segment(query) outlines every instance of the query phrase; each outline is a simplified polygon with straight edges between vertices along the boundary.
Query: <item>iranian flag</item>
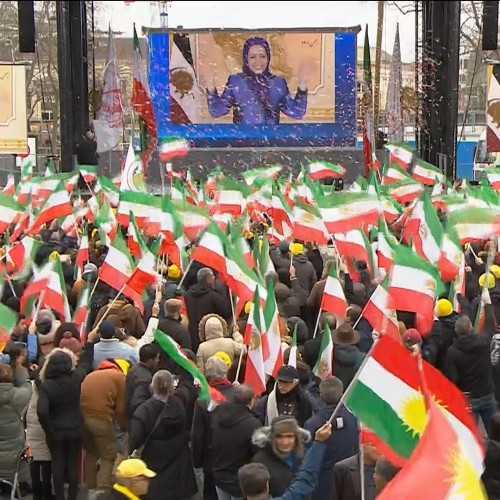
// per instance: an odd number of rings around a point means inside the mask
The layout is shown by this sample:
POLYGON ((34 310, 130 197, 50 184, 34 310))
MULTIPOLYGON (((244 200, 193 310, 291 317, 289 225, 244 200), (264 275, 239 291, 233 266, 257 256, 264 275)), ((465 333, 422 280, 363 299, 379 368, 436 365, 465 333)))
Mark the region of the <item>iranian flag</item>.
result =
POLYGON ((415 312, 430 320, 433 318, 435 297, 441 294, 443 290, 443 286, 436 268, 431 264, 413 252, 408 248, 400 245, 394 248, 394 264, 390 274, 390 281, 389 292, 390 296, 389 307, 397 310, 415 312))
POLYGON ((83 233, 81 239, 80 244, 76 258, 76 265, 80 272, 83 272, 83 268, 85 263, 89 261, 89 243, 87 227, 84 225, 83 233))
POLYGON ((307 164, 307 171, 310 178, 315 181, 321 180, 327 178, 340 178, 346 175, 347 171, 344 167, 338 164, 334 164, 324 161, 315 161, 307 164))
POLYGON ((360 261, 366 261, 369 270, 372 274, 374 270, 372 247, 365 234, 362 230, 354 229, 342 234, 335 234, 334 237, 336 246, 340 255, 345 258, 350 257, 360 261))
POLYGON ((446 182, 446 178, 442 171, 433 165, 421 159, 417 159, 414 167, 412 172, 412 176, 418 181, 426 185, 433 186, 437 183, 441 183, 446 182))
POLYGON ((463 257, 463 253, 457 234, 452 228, 448 228, 448 230, 443 232, 443 236, 441 244, 441 254, 438 266, 441 278, 445 282, 453 281, 459 272, 463 257))
POLYGON ((95 222, 99 229, 103 231, 106 236, 106 244, 108 247, 110 242, 114 240, 118 227, 118 223, 114 214, 107 200, 105 198, 98 212, 95 222))
POLYGON ((36 254, 42 245, 42 242, 35 239, 29 236, 25 236, 9 250, 7 258, 7 270, 11 275, 11 279, 26 279, 31 272, 32 267, 31 264, 35 259, 36 254))
POLYGON ((298 322, 296 322, 294 328, 292 338, 292 343, 290 347, 288 365, 296 368, 297 366, 297 355, 298 351, 297 344, 297 332, 298 322))
POLYGON ((15 312, 5 305, 0 303, 0 353, 3 352, 6 345, 10 338, 11 333, 18 320, 18 316, 15 312))
POLYGON ((226 269, 225 246, 229 244, 225 235, 219 228, 215 222, 211 222, 203 234, 197 246, 191 256, 191 259, 199 262, 219 272, 222 276, 226 276, 226 269))
POLYGON ((60 183, 58 187, 48 198, 41 208, 35 219, 28 230, 29 234, 34 234, 38 233, 43 225, 51 222, 55 219, 69 215, 73 213, 72 204, 68 193, 64 188, 64 184, 60 183))
POLYGON ((141 248, 143 246, 142 241, 142 237, 137 226, 133 213, 131 212, 129 217, 130 223, 128 227, 127 240, 127 245, 131 255, 136 259, 140 259, 142 255, 141 248))
POLYGON ((273 182, 271 202, 272 203, 271 210, 269 214, 273 225, 280 234, 290 236, 292 232, 292 221, 293 217, 292 212, 277 184, 273 182))
POLYGON ((403 205, 411 202, 416 198, 420 196, 424 190, 424 186, 420 183, 412 179, 395 182, 387 186, 387 191, 388 195, 395 199, 399 203, 403 205))
POLYGON ((414 151, 410 145, 406 143, 398 143, 396 144, 388 144, 385 146, 389 153, 389 162, 394 163, 398 165, 405 170, 408 170, 412 163, 414 151))
POLYGON ((196 366, 194 363, 190 361, 177 343, 167 334, 159 330, 155 330, 154 335, 154 340, 160 347, 165 354, 178 365, 191 374, 195 382, 195 386, 198 386, 198 398, 206 402, 210 402, 210 396, 208 384, 205 377, 196 366))
POLYGON ((275 297, 273 280, 269 281, 266 301, 264 309, 264 321, 265 329, 269 351, 269 355, 265 362, 265 373, 275 378, 279 369, 283 364, 280 329, 279 322, 279 314, 275 297))
POLYGON ((24 158, 21 161, 21 176, 20 174, 21 183, 26 183, 32 178, 33 174, 33 165, 32 161, 24 158))
POLYGON ((461 244, 473 241, 482 240, 487 240, 494 236, 500 236, 500 216, 497 208, 489 208, 467 207, 451 212, 448 217, 448 225, 455 229, 461 244))
POLYGON ((269 348, 264 330, 264 318, 262 312, 258 290, 256 289, 254 295, 252 305, 246 327, 244 338, 244 343, 247 347, 247 356, 244 380, 244 384, 249 384, 254 390, 254 395, 261 395, 266 389, 266 380, 265 361, 269 356, 269 348))
MULTIPOLYGON (((152 285, 159 280, 160 277, 157 272, 156 267, 156 247, 153 251, 149 249, 141 238, 139 242, 141 254, 141 258, 136 267, 127 281, 126 286, 140 295, 142 295, 148 286, 152 285)), ((155 247, 159 246, 159 241, 157 241, 155 247)))
POLYGON ((230 214, 236 217, 240 216, 245 208, 246 204, 246 197, 250 194, 247 190, 248 188, 234 180, 227 177, 225 177, 217 182, 217 190, 214 199, 217 210, 222 213, 230 214))
POLYGON ((480 334, 484 332, 484 330, 486 319, 486 305, 491 303, 491 299, 489 291, 485 285, 482 291, 480 301, 477 310, 474 323, 474 331, 480 334))
POLYGON ((182 223, 184 233, 188 239, 192 241, 198 236, 201 231, 205 230, 210 223, 210 217, 206 210, 183 202, 174 202, 172 205, 179 219, 182 223))
POLYGON ((382 184, 386 185, 391 183, 411 179, 410 175, 402 168, 395 164, 390 164, 385 168, 382 180, 382 184))
POLYGON ((255 181, 259 179, 274 179, 278 176, 282 169, 282 166, 278 164, 274 164, 266 167, 253 169, 242 172, 242 176, 248 186, 254 185, 255 181))
MULTIPOLYGON (((377 343, 347 390, 345 404, 364 426, 371 430, 399 456, 402 462, 410 458, 427 424, 426 407, 422 393, 421 377, 418 370, 417 359, 410 352, 387 336, 383 336, 377 343)), ((460 437, 462 445, 475 469, 482 468, 484 453, 474 419, 469 411, 469 406, 460 390, 435 368, 423 360, 423 371, 430 392, 448 421, 460 437)))
POLYGON ((25 212, 25 208, 21 204, 17 202, 10 196, 4 193, 0 193, 0 232, 3 233, 6 231, 13 222, 17 222, 25 212))
POLYGON ((333 372, 333 357, 334 347, 328 322, 326 322, 322 334, 318 360, 312 370, 315 375, 322 380, 324 380, 332 376, 333 372))
POLYGON ((149 224, 151 213, 151 211, 161 207, 161 198, 148 193, 128 191, 121 191, 119 197, 119 202, 116 216, 118 223, 124 226, 128 226, 129 222, 129 215, 131 211, 136 218, 136 222, 139 228, 145 227, 149 224))
POLYGON ((326 244, 329 239, 329 233, 319 211, 316 207, 304 204, 305 203, 296 202, 293 207, 293 238, 304 241, 314 241, 320 244, 326 244))
POLYGON ((93 182, 97 180, 97 167, 93 165, 78 165, 78 169, 82 177, 87 184, 91 184, 93 182))
POLYGON ((496 190, 500 190, 500 168, 496 167, 491 167, 493 168, 489 168, 485 169, 485 173, 488 181, 492 188, 492 189, 496 190))
POLYGON ((321 309, 329 312, 341 318, 345 317, 347 306, 345 295, 341 284, 335 272, 335 266, 331 266, 330 272, 325 284, 325 286, 321 303, 321 309))
POLYGON ((83 345, 84 341, 85 343, 87 321, 90 308, 89 299, 90 301, 90 295, 89 284, 87 283, 81 292, 79 296, 77 304, 74 313, 73 318, 73 322, 80 331, 80 339, 83 345))
POLYGON ((185 139, 181 137, 169 137, 162 140, 159 146, 159 158, 161 162, 167 162, 171 160, 176 157, 186 156, 188 154, 190 147, 189 142, 185 139))
POLYGON ((8 174, 7 181, 7 182, 5 186, 2 191, 2 193, 11 197, 14 195, 16 188, 14 177, 12 174, 8 174))
POLYGON ((389 295, 388 291, 389 281, 387 274, 370 297, 362 312, 362 316, 369 322, 373 329, 383 335, 387 335, 400 344, 401 340, 397 317, 394 309, 389 309, 389 295))

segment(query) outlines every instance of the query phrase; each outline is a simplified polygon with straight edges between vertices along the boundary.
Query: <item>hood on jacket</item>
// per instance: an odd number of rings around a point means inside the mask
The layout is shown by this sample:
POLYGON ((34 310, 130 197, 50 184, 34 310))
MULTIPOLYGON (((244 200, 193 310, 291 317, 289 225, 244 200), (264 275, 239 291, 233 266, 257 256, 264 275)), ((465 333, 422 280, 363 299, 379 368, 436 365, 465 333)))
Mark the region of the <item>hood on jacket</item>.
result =
POLYGON ((310 262, 309 261, 308 257, 304 254, 300 254, 298 255, 294 255, 293 260, 293 262, 298 262, 302 264, 308 262, 310 262))
POLYGON ((457 318, 458 320, 459 315, 457 312, 453 311, 449 316, 441 317, 440 316, 439 320, 443 326, 454 328, 457 318))
POLYGON ((224 318, 214 313, 205 315, 200 321, 199 326, 199 337, 201 342, 205 342, 205 341, 219 338, 223 338, 227 336, 227 323, 224 318), (218 326, 220 323, 220 333, 218 326))
POLYGON ((475 351, 484 347, 483 339, 480 335, 473 333, 475 334, 469 334, 461 336, 456 338, 454 344, 455 348, 462 352, 466 352, 471 353, 475 351))
POLYGON ((228 428, 232 428, 247 419, 253 417, 252 412, 245 406, 238 403, 230 402, 216 408, 214 411, 218 422, 220 423, 222 427, 228 428))
POLYGON ((197 283, 189 289, 189 293, 195 297, 200 297, 214 291, 215 289, 209 285, 205 283, 197 283))
POLYGON ((42 382, 48 379, 52 379, 57 378, 63 375, 68 375, 76 369, 77 359, 75 354, 68 349, 62 348, 55 348, 48 354, 40 371, 39 377, 42 382))
MULTIPOLYGON (((271 426, 266 426, 259 429, 255 430, 252 436, 252 444, 260 448, 270 448, 276 456, 280 456, 279 452, 271 441, 271 426)), ((304 429, 299 427, 298 430, 298 441, 295 446, 295 452, 298 456, 302 456, 306 444, 311 440, 311 436, 310 432, 304 429)))

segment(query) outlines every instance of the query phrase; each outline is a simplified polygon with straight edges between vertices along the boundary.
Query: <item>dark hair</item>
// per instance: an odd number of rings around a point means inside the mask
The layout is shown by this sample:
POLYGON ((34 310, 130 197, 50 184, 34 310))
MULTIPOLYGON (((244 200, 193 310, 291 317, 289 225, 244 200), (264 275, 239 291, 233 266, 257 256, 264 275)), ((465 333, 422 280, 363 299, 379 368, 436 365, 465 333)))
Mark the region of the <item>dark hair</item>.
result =
POLYGON ((145 363, 156 358, 160 352, 160 348, 157 344, 153 343, 149 344, 146 344, 141 347, 139 351, 139 356, 140 362, 145 363))
POLYGON ((80 334, 78 329, 75 323, 69 322, 65 322, 60 325, 55 332, 53 342, 54 347, 59 347, 59 344, 63 337, 65 332, 70 332, 72 337, 77 338, 75 339, 80 339, 80 334))
POLYGON ((267 487, 270 477, 270 475, 265 465, 258 463, 250 463, 241 467, 238 471, 238 478, 241 490, 244 497, 255 496, 265 494, 267 493, 267 487))
POLYGON ((494 441, 500 442, 500 411, 498 411, 493 414, 491 421, 491 426, 490 439, 494 441))
POLYGON ((12 383, 13 379, 13 372, 12 367, 6 364, 0 364, 0 383, 12 383))
POLYGON ((235 389, 233 397, 233 402, 247 406, 250 404, 254 396, 254 391, 251 386, 246 384, 242 384, 235 389))

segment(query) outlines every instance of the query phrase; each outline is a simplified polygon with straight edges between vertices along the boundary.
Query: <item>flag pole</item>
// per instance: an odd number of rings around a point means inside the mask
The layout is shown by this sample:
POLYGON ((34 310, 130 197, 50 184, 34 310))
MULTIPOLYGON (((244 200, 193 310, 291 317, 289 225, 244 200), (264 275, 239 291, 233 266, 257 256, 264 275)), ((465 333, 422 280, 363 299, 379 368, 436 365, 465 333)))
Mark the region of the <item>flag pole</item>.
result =
POLYGON ((361 441, 361 432, 360 432, 358 440, 359 451, 360 469, 360 482, 361 496, 361 500, 365 500, 365 480, 364 459, 364 452, 363 445, 361 441))
POLYGON ((189 270, 193 262, 193 260, 191 259, 184 273, 183 274, 181 279, 178 285, 179 290, 180 289, 189 270))
POLYGON ((122 287, 118 293, 114 298, 108 305, 108 307, 101 318, 97 324, 93 329, 94 330, 98 329, 99 327, 105 319, 110 312, 111 308, 113 305, 118 299, 125 289, 126 285, 126 282, 122 287))
MULTIPOLYGON (((243 347, 240 351, 239 359, 237 369, 235 378, 235 382, 238 382, 239 377, 241 368, 243 355, 244 350, 243 347)), ((241 345, 244 346, 244 344, 241 345)))

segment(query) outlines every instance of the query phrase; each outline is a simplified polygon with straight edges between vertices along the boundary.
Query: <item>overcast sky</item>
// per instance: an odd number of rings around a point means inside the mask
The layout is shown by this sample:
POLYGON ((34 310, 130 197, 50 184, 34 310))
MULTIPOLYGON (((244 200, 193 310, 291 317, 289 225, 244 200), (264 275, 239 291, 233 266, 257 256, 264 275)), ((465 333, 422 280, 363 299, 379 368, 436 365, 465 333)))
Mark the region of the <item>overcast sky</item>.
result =
MULTIPOLYGON (((235 28, 342 27, 361 25, 362 30, 358 36, 358 45, 363 43, 365 26, 368 22, 368 27, 371 47, 375 45, 377 24, 377 1, 352 1, 348 2, 326 1, 310 1, 304 0, 282 2, 268 1, 169 1, 168 12, 168 26, 175 27, 181 25, 185 28, 235 28)), ((99 23, 101 28, 106 28, 109 22, 113 30, 121 31, 128 35, 132 35, 132 28, 134 21, 140 34, 140 27, 161 27, 159 2, 137 1, 127 4, 121 0, 114 2, 99 2, 102 6, 99 13, 99 23)), ((392 54, 396 26, 399 21, 400 27, 401 48, 403 62, 410 62, 414 60, 415 27, 413 13, 403 15, 396 7, 388 6, 384 18, 383 49, 392 54)))

